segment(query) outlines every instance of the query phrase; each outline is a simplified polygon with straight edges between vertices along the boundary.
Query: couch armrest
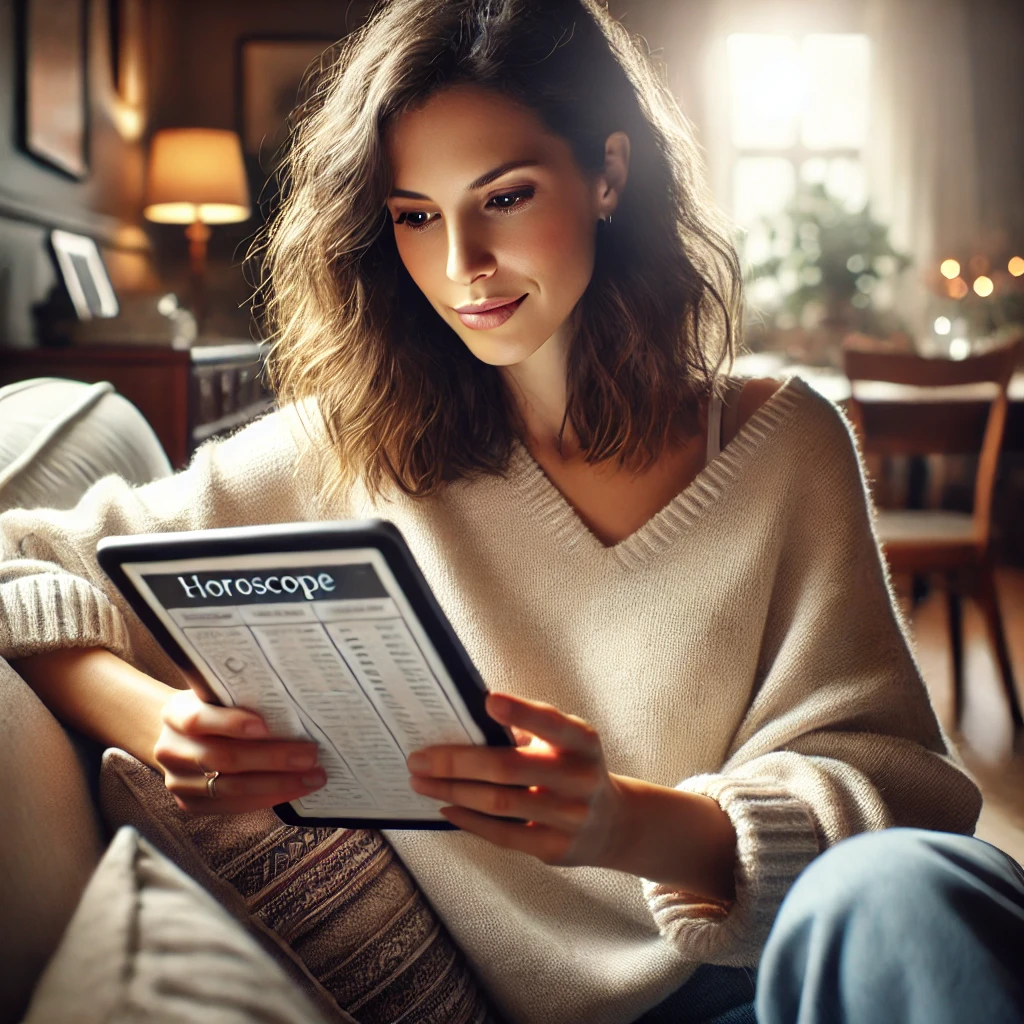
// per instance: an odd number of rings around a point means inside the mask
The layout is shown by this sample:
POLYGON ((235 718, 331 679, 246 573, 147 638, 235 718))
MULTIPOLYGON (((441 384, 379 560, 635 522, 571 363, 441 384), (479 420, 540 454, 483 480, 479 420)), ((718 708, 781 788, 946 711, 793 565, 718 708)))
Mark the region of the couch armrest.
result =
POLYGON ((33 378, 0 388, 0 508, 72 508, 91 485, 108 474, 116 474, 137 486, 172 474, 172 467, 155 433, 141 412, 106 381, 92 385, 60 378, 33 378))
POLYGON ((4 908, 0 918, 0 1020, 21 1020, 36 981, 59 942, 103 850, 106 836, 90 792, 94 787, 76 745, 27 684, 4 659, 0 658, 0 813, 0 907, 4 908))

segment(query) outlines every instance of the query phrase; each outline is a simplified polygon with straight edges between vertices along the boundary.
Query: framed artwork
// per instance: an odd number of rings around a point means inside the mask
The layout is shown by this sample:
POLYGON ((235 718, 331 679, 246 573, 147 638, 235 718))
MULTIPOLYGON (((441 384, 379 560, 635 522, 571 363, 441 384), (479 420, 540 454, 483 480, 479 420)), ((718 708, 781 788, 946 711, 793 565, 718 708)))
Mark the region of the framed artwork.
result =
POLYGON ((300 87, 309 68, 314 65, 335 41, 329 37, 246 37, 239 40, 238 63, 240 133, 246 155, 260 160, 260 166, 270 169, 278 162, 278 154, 288 135, 289 118, 301 104, 300 87))
POLYGON ((111 74, 116 91, 121 101, 133 109, 144 109, 146 101, 146 69, 147 51, 146 42, 149 25, 149 0, 109 0, 110 49, 112 60, 111 74))
POLYGON ((95 241, 88 237, 60 230, 53 230, 50 235, 51 244, 66 288, 79 320, 89 320, 99 317, 112 317, 118 315, 119 307, 110 279, 95 241))
POLYGON ((26 152, 76 179, 84 178, 88 171, 88 105, 86 83, 86 0, 19 0, 22 103, 21 115, 23 146, 26 152))

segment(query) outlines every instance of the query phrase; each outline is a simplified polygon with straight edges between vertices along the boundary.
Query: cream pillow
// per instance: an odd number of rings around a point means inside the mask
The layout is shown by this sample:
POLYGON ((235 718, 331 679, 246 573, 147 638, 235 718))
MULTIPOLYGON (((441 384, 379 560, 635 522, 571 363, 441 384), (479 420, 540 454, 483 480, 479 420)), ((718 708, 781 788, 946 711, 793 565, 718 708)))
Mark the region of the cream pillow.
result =
POLYGON ((214 1024, 317 1024, 324 1020, 282 970, 210 895, 128 826, 119 829, 88 885, 57 950, 36 987, 24 1024, 187 1024, 197 1021, 214 1024))

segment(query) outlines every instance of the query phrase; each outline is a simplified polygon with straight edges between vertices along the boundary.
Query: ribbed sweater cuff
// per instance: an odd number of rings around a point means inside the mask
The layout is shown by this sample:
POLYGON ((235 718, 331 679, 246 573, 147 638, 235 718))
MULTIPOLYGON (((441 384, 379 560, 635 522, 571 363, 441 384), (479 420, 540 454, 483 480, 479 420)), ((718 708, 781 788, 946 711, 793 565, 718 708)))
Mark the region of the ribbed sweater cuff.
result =
POLYGON ((755 966, 782 900, 799 873, 820 852, 814 819, 807 805, 770 780, 734 778, 716 773, 692 777, 675 788, 715 799, 733 823, 737 837, 736 898, 729 904, 720 904, 644 879, 643 891, 661 933, 676 945, 687 960, 730 966, 755 966))
POLYGON ((126 660, 131 660, 131 642, 123 617, 107 596, 85 579, 66 573, 39 573, 0 584, 0 656, 9 660, 60 648, 79 647, 105 647, 126 660))

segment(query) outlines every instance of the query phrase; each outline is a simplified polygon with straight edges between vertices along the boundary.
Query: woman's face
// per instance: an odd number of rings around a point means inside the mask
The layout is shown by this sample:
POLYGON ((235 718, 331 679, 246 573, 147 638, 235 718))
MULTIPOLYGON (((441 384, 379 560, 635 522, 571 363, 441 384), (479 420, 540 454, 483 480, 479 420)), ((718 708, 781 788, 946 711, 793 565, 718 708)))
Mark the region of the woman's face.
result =
POLYGON ((395 187, 388 201, 399 254, 409 274, 434 308, 481 361, 498 366, 513 366, 526 360, 558 332, 589 283, 594 266, 596 221, 614 210, 624 180, 629 141, 619 132, 608 143, 625 160, 612 160, 611 172, 589 178, 579 169, 568 143, 549 132, 533 112, 498 94, 471 86, 457 86, 436 93, 422 107, 401 116, 388 132, 387 147, 395 187), (498 300, 507 304, 489 313, 466 314, 465 309, 498 300))

